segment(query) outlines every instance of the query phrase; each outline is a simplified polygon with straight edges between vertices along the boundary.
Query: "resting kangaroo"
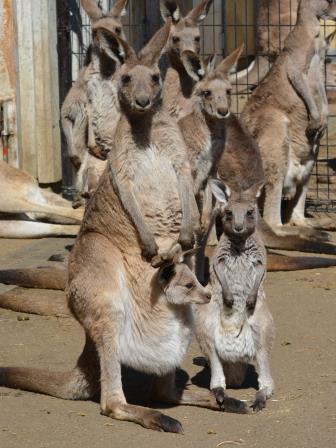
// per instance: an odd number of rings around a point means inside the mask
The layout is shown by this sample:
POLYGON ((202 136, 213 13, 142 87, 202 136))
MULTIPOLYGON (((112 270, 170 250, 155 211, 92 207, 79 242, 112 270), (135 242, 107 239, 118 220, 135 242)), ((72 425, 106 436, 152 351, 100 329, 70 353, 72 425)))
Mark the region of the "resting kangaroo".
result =
POLYGON ((210 185, 216 198, 222 206, 222 221, 223 233, 211 261, 210 280, 212 291, 212 301, 202 308, 197 306, 193 307, 195 318, 195 333, 201 348, 208 360, 211 368, 211 377, 210 388, 220 404, 224 398, 227 385, 241 386, 246 376, 248 362, 256 362, 259 388, 252 406, 256 412, 266 406, 266 399, 273 394, 273 383, 268 358, 272 347, 274 331, 273 320, 265 301, 265 295, 262 284, 266 273, 266 252, 263 242, 256 232, 256 225, 258 214, 257 198, 261 193, 262 183, 257 184, 245 191, 234 191, 219 181, 212 180, 210 185))
POLYGON ((178 120, 187 114, 191 112, 191 99, 193 91, 196 85, 204 76, 204 70, 200 56, 200 24, 205 19, 213 0, 203 0, 183 18, 178 3, 179 2, 172 0, 161 0, 160 5, 163 19, 171 18, 173 23, 169 40, 166 49, 168 56, 170 65, 165 78, 163 90, 163 108, 178 120))
POLYGON ((61 197, 54 193, 39 187, 37 181, 27 173, 11 166, 4 162, 0 161, 0 187, 1 191, 0 200, 0 213, 11 215, 25 215, 32 219, 46 219, 54 223, 63 222, 63 225, 23 220, 13 220, 12 216, 5 217, 5 219, 0 221, 0 237, 13 238, 31 238, 48 236, 67 235, 76 235, 78 231, 78 226, 74 225, 67 225, 67 223, 80 224, 83 214, 83 210, 73 210, 70 203, 61 197))
MULTIPOLYGON (((183 142, 173 120, 160 111, 161 79, 157 63, 169 36, 170 21, 156 33, 144 49, 137 56, 130 47, 126 53, 126 60, 119 73, 118 91, 122 113, 116 134, 114 150, 110 151, 108 163, 96 191, 88 204, 81 230, 70 256, 67 292, 70 309, 86 331, 87 343, 74 371, 67 374, 56 374, 20 369, 0 369, 3 385, 25 388, 66 398, 89 398, 95 393, 99 382, 98 374, 100 366, 101 410, 103 414, 119 420, 133 421, 145 427, 163 431, 182 432, 181 424, 157 411, 128 404, 123 393, 121 381, 121 363, 158 376, 155 399, 174 404, 188 404, 220 409, 213 397, 203 390, 195 393, 186 390, 178 393, 175 386, 175 370, 185 356, 192 334, 192 322, 190 305, 179 306, 176 301, 209 301, 211 295, 202 288, 187 266, 183 266, 183 276, 179 268, 157 271, 142 256, 145 242, 146 254, 155 255, 158 244, 160 254, 173 246, 170 252, 175 252, 183 218, 178 179, 175 169, 183 168, 182 174, 191 173, 182 153, 180 165, 174 167, 168 151, 180 152, 183 142), (145 216, 145 226, 140 227, 133 210, 145 216), (174 287, 170 289, 171 280, 174 287)), ((223 405, 238 412, 247 412, 242 402, 229 400, 223 405)))
POLYGON ((241 116, 242 120, 258 143, 262 156, 266 177, 264 211, 263 216, 274 232, 280 235, 297 234, 299 229, 301 234, 320 236, 319 232, 306 228, 306 221, 301 219, 301 227, 295 229, 283 225, 281 217, 281 201, 283 192, 289 191, 297 203, 304 200, 307 183, 316 159, 316 153, 319 139, 326 125, 325 111, 319 109, 309 81, 309 71, 316 48, 316 42, 320 31, 319 18, 336 18, 336 1, 329 2, 325 0, 301 0, 299 4, 297 24, 287 38, 284 49, 274 64, 270 72, 259 87, 255 90, 243 111, 241 116), (263 126, 266 121, 268 126, 263 126))
MULTIPOLYGON (((92 58, 84 68, 80 72, 77 80, 69 92, 63 103, 61 111, 61 117, 63 130, 66 137, 69 156, 75 167, 79 169, 84 156, 89 149, 88 134, 89 117, 88 116, 88 94, 87 90, 89 82, 94 78, 100 78, 112 74, 115 70, 115 64, 108 59, 108 53, 101 51, 93 45, 90 51, 90 57, 92 58), (104 71, 99 68, 99 57, 104 60, 104 71)), ((117 0, 109 12, 105 16, 98 6, 96 0, 81 0, 82 6, 92 21, 94 27, 102 27, 124 38, 124 36, 121 19, 126 13, 126 7, 128 0, 117 0)), ((91 142, 92 148, 96 146, 91 142)), ((117 115, 116 123, 119 118, 117 115)))

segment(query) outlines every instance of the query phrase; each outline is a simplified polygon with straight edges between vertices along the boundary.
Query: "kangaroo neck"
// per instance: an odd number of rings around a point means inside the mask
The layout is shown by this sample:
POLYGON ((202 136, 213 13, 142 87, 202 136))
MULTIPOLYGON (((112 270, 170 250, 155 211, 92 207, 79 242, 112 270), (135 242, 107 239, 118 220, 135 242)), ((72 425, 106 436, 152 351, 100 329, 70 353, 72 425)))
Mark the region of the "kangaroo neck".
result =
POLYGON ((122 114, 121 119, 127 122, 132 134, 133 139, 136 143, 138 147, 148 147, 151 142, 151 133, 153 124, 153 120, 156 113, 160 110, 161 106, 157 105, 150 110, 142 113, 136 112, 128 107, 127 105, 121 103, 121 110, 122 114))
POLYGON ((179 78, 179 82, 181 90, 183 97, 187 98, 191 98, 196 82, 190 76, 187 72, 180 58, 177 56, 169 54, 169 59, 171 68, 176 72, 179 78))
POLYGON ((316 16, 310 9, 308 6, 304 6, 304 2, 301 2, 301 6, 299 7, 297 21, 297 25, 303 26, 306 27, 306 31, 310 33, 312 37, 315 37, 317 32, 319 32, 320 28, 319 20, 316 16))

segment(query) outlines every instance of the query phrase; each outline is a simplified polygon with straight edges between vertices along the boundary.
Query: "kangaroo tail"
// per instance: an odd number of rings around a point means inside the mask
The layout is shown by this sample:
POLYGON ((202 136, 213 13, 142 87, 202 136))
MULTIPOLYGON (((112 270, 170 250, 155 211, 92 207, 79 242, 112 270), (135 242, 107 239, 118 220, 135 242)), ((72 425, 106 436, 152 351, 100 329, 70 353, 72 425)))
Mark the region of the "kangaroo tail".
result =
POLYGON ((87 341, 82 354, 78 360, 76 366, 72 371, 66 372, 55 372, 33 368, 7 367, 0 368, 0 386, 5 387, 24 390, 53 396, 59 398, 73 400, 85 400, 93 397, 99 388, 99 371, 95 349, 92 344, 87 341))
POLYGON ((269 253, 267 261, 267 272, 282 271, 291 271, 324 268, 329 267, 336 266, 336 259, 332 259, 316 257, 291 257, 279 254, 269 253))
POLYGON ((259 220, 258 229, 260 232, 265 244, 267 248, 272 249, 280 249, 284 250, 323 254, 336 255, 336 245, 331 244, 302 238, 294 236, 280 236, 276 235, 270 227, 266 223, 263 219, 259 220))
POLYGON ((0 295, 0 308, 11 310, 17 312, 35 314, 45 316, 69 316, 70 312, 67 306, 67 302, 64 294, 58 291, 48 290, 26 289, 17 287, 0 295))
POLYGON ((240 93, 248 90, 257 86, 263 79, 269 71, 270 67, 270 63, 265 57, 261 56, 257 56, 253 62, 245 69, 231 75, 230 76, 230 81, 236 89, 235 93, 240 93))
POLYGON ((41 267, 39 268, 16 269, 4 270, 0 270, 0 283, 15 285, 28 288, 48 289, 59 290, 64 290, 66 282, 66 270, 52 267, 41 267))

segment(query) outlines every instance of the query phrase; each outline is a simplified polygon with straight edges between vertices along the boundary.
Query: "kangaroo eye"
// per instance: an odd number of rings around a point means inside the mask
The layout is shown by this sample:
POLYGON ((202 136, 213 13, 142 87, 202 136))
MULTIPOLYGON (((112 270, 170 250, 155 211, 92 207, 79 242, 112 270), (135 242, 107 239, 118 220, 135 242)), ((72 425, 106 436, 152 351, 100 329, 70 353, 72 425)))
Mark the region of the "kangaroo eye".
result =
POLYGON ((185 285, 186 288, 190 290, 191 289, 193 288, 194 284, 193 283, 189 283, 185 285))
POLYGON ((115 33, 118 35, 121 35, 121 27, 116 27, 115 29, 115 33))
POLYGON ((130 83, 131 79, 132 78, 128 75, 123 75, 122 78, 122 83, 125 85, 129 83, 130 83))
POLYGON ((160 76, 159 74, 155 74, 153 75, 152 76, 152 81, 157 84, 160 82, 160 76))
POLYGON ((177 43, 180 42, 180 38, 178 36, 174 36, 172 39, 173 43, 177 43))
POLYGON ((231 89, 227 89, 226 94, 228 95, 226 96, 231 96, 232 89, 231 91, 231 89))
POLYGON ((200 36, 196 36, 195 38, 195 42, 200 42, 200 36))
POLYGON ((207 98, 211 96, 211 92, 208 90, 204 91, 202 93, 205 98, 207 98))
POLYGON ((233 215, 232 211, 228 210, 225 212, 225 214, 226 218, 230 220, 232 219, 233 215))
POLYGON ((254 210, 248 210, 247 213, 247 217, 253 217, 254 215, 254 210))

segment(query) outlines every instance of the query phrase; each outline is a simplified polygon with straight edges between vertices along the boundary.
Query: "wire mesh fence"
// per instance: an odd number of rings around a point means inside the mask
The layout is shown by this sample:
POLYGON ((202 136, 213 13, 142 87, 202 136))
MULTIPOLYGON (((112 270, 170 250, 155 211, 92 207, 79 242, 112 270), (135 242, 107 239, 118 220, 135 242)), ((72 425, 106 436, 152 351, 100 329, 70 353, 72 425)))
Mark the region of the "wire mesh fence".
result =
MULTIPOLYGON (((214 0, 208 15, 201 28, 202 55, 216 54, 219 59, 228 54, 244 42, 245 50, 239 68, 241 70, 248 66, 254 59, 258 70, 258 56, 267 52, 272 53, 272 46, 277 38, 279 48, 296 21, 297 0, 272 0, 275 7, 271 10, 267 10, 260 22, 260 8, 268 2, 264 0, 214 0), (263 33, 264 39, 263 48, 260 43, 260 29, 263 33), (284 8, 289 6, 290 14, 285 15, 284 8)), ((328 120, 328 127, 325 135, 321 142, 318 159, 311 179, 309 192, 307 200, 307 208, 311 211, 336 212, 336 44, 333 44, 328 53, 325 70, 330 112, 328 120)), ((138 50, 162 24, 159 11, 159 1, 143 0, 130 0, 127 15, 123 18, 124 30, 128 41, 138 50)), ((80 0, 68 0, 70 4, 71 75, 73 82, 77 77, 80 69, 84 63, 86 51, 90 43, 91 37, 90 21, 80 4, 80 0)), ((250 80, 248 74, 243 85, 241 79, 237 77, 234 89, 240 91, 233 96, 233 103, 234 111, 238 116, 252 92, 251 87, 257 85, 262 79, 262 73, 257 70, 257 79, 250 80)), ((109 11, 113 5, 114 0, 101 0, 97 2, 103 11, 109 11)), ((322 32, 325 36, 336 29, 328 22, 321 22, 322 32)), ((181 2, 182 11, 186 11, 200 2, 197 0, 181 2)))

